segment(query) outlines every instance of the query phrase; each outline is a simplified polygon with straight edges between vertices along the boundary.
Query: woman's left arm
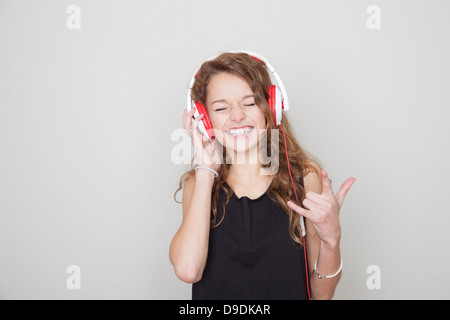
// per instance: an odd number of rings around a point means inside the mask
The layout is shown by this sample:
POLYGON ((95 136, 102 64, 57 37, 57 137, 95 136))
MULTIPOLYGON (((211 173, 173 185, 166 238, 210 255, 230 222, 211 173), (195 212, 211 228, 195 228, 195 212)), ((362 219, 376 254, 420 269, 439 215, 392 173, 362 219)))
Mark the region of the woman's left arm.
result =
POLYGON ((331 278, 322 278, 317 275, 326 276, 334 275, 340 268, 341 264, 340 245, 341 229, 339 219, 339 214, 345 197, 348 191, 356 179, 351 177, 345 181, 336 195, 333 192, 329 178, 325 170, 321 170, 316 163, 314 166, 321 172, 319 177, 315 172, 308 173, 304 178, 306 197, 302 203, 305 208, 300 207, 291 201, 288 201, 288 206, 298 213, 305 217, 306 233, 306 240, 308 255, 308 263, 310 279, 311 299, 332 299, 337 285, 340 279, 341 273, 331 278), (313 270, 317 261, 317 273, 313 270))

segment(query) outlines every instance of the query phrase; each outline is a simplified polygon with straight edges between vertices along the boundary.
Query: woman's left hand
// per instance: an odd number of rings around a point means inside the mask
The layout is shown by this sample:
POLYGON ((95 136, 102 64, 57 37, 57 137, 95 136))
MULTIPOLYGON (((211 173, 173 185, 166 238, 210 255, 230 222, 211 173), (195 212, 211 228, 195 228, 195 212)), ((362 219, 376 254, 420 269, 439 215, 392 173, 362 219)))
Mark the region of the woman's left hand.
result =
POLYGON ((320 195, 311 191, 307 192, 305 199, 302 203, 305 208, 300 207, 291 201, 286 202, 290 208, 311 221, 316 231, 322 242, 333 245, 335 245, 340 241, 341 231, 339 217, 340 210, 343 204, 346 194, 356 179, 354 178, 350 178, 345 181, 336 195, 334 193, 326 171, 322 170, 321 172, 323 191, 320 195))

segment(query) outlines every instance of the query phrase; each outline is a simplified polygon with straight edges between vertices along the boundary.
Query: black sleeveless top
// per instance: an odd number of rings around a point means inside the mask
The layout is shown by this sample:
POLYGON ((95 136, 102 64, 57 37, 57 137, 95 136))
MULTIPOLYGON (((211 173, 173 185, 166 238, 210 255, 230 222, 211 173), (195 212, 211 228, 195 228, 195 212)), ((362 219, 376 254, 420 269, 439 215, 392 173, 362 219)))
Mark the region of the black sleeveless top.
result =
MULTIPOLYGON (((192 299, 238 300, 270 300, 281 299, 285 300, 308 299, 304 252, 302 247, 290 238, 288 216, 277 203, 269 198, 269 190, 255 200, 244 196, 239 198, 233 193, 227 206, 224 219, 220 225, 210 230, 209 247, 207 262, 201 280, 192 286, 192 299)), ((222 218, 223 211, 221 203, 226 195, 222 189, 219 194, 218 221, 222 218)), ((231 187, 226 183, 227 188, 232 191, 231 187)))

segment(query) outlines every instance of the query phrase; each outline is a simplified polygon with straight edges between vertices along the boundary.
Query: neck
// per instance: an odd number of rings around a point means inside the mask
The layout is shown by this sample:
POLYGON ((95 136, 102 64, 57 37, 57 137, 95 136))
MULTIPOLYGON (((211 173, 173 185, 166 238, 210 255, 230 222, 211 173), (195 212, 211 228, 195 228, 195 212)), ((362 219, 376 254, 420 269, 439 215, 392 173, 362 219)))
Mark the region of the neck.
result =
POLYGON ((270 175, 267 169, 262 167, 257 151, 257 148, 253 148, 252 150, 247 150, 241 153, 234 152, 234 156, 232 164, 230 167, 229 176, 229 180, 233 181, 237 181, 241 184, 250 185, 254 185, 266 179, 268 175, 270 175))

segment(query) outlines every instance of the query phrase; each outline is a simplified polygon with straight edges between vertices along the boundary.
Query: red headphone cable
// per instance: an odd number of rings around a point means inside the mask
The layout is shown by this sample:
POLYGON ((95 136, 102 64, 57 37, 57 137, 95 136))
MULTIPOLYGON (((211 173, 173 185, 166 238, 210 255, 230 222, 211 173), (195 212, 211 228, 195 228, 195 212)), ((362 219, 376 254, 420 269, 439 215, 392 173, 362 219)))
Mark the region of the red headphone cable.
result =
MULTIPOLYGON (((290 167, 287 149, 287 144, 284 131, 281 125, 279 125, 279 127, 282 131, 285 145, 286 156, 287 160, 289 174, 297 202, 298 205, 299 203, 298 198, 293 180, 290 169, 290 167)), ((311 300, 310 293, 309 284, 308 267, 307 263, 306 246, 306 238, 307 237, 303 236, 304 256, 305 263, 306 277, 306 281, 308 296, 308 300, 311 300)))

